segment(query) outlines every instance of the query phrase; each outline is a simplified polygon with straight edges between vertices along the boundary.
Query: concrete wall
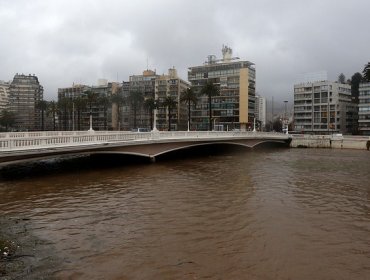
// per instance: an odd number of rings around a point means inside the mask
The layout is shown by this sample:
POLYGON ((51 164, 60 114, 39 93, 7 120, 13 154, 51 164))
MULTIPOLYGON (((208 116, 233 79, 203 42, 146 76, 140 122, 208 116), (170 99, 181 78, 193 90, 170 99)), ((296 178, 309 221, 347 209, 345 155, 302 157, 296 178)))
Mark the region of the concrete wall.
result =
POLYGON ((351 149, 357 149, 370 150, 370 137, 356 136, 342 136, 320 135, 292 135, 292 141, 289 147, 296 148, 328 148, 351 149))

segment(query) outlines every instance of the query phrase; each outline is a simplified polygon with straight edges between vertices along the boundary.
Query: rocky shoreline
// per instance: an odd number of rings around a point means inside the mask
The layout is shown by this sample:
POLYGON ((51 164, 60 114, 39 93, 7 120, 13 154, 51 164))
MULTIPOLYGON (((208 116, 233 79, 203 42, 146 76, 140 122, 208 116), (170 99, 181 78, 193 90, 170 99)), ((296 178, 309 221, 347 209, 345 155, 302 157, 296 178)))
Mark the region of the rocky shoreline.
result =
POLYGON ((6 280, 21 279, 54 279, 53 274, 57 269, 58 260, 53 253, 53 246, 48 242, 39 238, 32 234, 32 222, 29 218, 1 216, 0 219, 0 279, 6 280))

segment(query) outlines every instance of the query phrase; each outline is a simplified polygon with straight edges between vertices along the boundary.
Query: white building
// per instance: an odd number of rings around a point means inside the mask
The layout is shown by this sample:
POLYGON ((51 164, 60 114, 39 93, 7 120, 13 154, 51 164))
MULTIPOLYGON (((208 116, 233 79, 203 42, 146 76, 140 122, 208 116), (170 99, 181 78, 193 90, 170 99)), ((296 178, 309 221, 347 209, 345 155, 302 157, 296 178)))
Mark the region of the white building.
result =
POLYGON ((323 80, 325 81, 309 82, 294 85, 294 131, 309 132, 317 134, 328 134, 334 132, 339 132, 348 134, 352 133, 354 125, 354 114, 356 111, 356 105, 351 100, 351 85, 345 84, 323 80))
POLYGON ((255 114, 256 120, 260 121, 262 125, 262 128, 265 127, 266 123, 266 98, 258 95, 256 95, 256 100, 255 104, 256 104, 255 110, 255 114))
POLYGON ((0 112, 6 109, 7 109, 9 96, 9 92, 10 82, 8 82, 0 81, 0 112))

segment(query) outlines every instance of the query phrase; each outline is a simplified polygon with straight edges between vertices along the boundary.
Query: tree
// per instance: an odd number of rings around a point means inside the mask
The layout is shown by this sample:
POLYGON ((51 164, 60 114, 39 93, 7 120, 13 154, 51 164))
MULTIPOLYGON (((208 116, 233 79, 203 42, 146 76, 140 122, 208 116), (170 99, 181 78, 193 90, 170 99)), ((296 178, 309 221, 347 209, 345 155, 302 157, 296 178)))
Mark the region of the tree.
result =
POLYGON ((44 114, 47 109, 48 104, 47 101, 43 100, 40 100, 35 104, 35 108, 39 110, 40 112, 41 110, 41 130, 43 131, 45 130, 44 115, 44 114))
POLYGON ((134 119, 134 128, 137 128, 136 124, 137 118, 137 111, 141 106, 144 100, 144 97, 142 92, 138 91, 131 91, 129 94, 128 99, 129 105, 130 103, 132 110, 133 108, 134 115, 133 113, 134 119))
POLYGON ((97 101, 98 105, 103 107, 104 115, 104 130, 107 130, 107 121, 108 117, 107 116, 108 107, 111 103, 111 102, 110 98, 106 95, 102 95, 98 97, 97 101))
POLYGON ((346 78, 344 74, 342 72, 338 77, 338 82, 342 84, 345 84, 346 82, 346 78))
POLYGON ((49 101, 51 102, 48 102, 47 115, 48 116, 50 116, 51 115, 53 119, 53 129, 55 132, 56 128, 56 115, 58 114, 59 110, 58 111, 58 106, 57 102, 53 101, 49 101))
POLYGON ((168 131, 171 131, 171 123, 172 113, 172 109, 176 108, 177 103, 175 99, 171 96, 167 96, 164 101, 162 105, 168 108, 168 131))
POLYGON ((282 132, 282 123, 281 119, 278 118, 274 120, 272 124, 273 130, 276 132, 282 132))
POLYGON ((5 109, 0 113, 0 125, 4 127, 5 127, 5 131, 9 131, 8 130, 15 122, 15 114, 12 112, 5 109))
POLYGON ((353 98, 354 99, 356 104, 358 104, 359 90, 359 85, 363 79, 362 74, 358 72, 354 74, 351 79, 351 94, 353 98))
POLYGON ((83 110, 86 109, 87 103, 87 99, 81 96, 78 96, 73 99, 74 106, 75 104, 75 108, 77 111, 77 129, 80 130, 81 130, 81 115, 83 110))
POLYGON ((90 124, 90 129, 92 129, 92 107, 95 102, 96 104, 96 102, 98 98, 98 93, 94 92, 91 90, 87 90, 84 92, 87 99, 87 102, 89 106, 90 124))
POLYGON ((204 95, 206 95, 208 98, 209 117, 209 129, 211 132, 212 128, 212 97, 214 96, 218 96, 219 94, 219 88, 216 86, 211 82, 207 82, 203 87, 201 90, 201 94, 204 95))
POLYGON ((188 88, 181 92, 180 98, 180 102, 184 103, 188 105, 188 129, 190 129, 191 119, 191 104, 195 105, 197 103, 198 99, 197 95, 196 94, 193 90, 192 88, 188 88))
POLYGON ((68 114, 72 107, 72 103, 70 99, 71 98, 65 97, 61 97, 63 98, 60 98, 57 105, 60 112, 62 112, 62 116, 64 127, 64 131, 67 131, 67 124, 69 120, 68 115, 68 114))
POLYGON ((153 112, 157 107, 157 101, 153 98, 151 97, 144 100, 144 107, 147 111, 148 110, 150 117, 150 125, 152 131, 153 129, 153 112))
POLYGON ((121 116, 120 109, 123 104, 125 104, 126 99, 122 96, 121 92, 116 92, 118 93, 112 94, 111 98, 112 108, 112 126, 113 128, 118 127, 116 128, 120 129, 120 118, 121 116), (118 113, 117 114, 117 119, 113 119, 114 112, 118 113), (115 112, 114 108, 118 108, 117 109, 115 112), (114 105, 116 106, 113 106, 114 105))
POLYGON ((363 78, 366 82, 370 82, 370 62, 368 62, 364 67, 363 74, 363 78))

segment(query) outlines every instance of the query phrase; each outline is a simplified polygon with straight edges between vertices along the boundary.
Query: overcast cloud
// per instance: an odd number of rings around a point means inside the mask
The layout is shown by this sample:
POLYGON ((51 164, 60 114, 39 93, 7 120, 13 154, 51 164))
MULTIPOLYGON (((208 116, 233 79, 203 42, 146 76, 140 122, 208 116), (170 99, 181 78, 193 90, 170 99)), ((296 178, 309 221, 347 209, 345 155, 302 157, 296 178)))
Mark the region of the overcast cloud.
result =
POLYGON ((308 1, 290 0, 230 0, 226 1, 216 0, 140 0, 136 1, 102 0, 0 0, 0 80, 11 80, 16 73, 36 74, 45 90, 45 99, 56 99, 58 88, 70 86, 74 83, 95 84, 100 77, 113 81, 127 81, 130 75, 139 74, 146 68, 156 69, 158 74, 166 73, 168 68, 175 66, 183 79, 187 79, 187 67, 201 65, 211 53, 221 58, 221 48, 224 43, 232 48, 235 56, 255 63, 257 78, 257 90, 260 95, 277 100, 292 99, 292 87, 300 73, 328 70, 329 79, 335 80, 342 71, 349 79, 355 72, 362 71, 364 64, 370 60, 370 49, 369 22, 370 0, 343 1, 339 0, 312 0, 308 1))

